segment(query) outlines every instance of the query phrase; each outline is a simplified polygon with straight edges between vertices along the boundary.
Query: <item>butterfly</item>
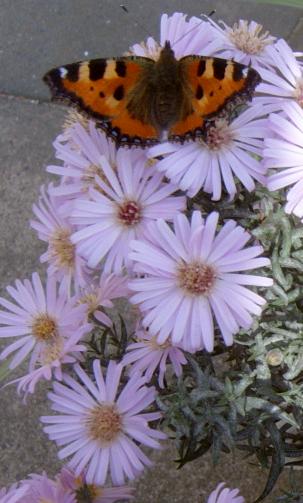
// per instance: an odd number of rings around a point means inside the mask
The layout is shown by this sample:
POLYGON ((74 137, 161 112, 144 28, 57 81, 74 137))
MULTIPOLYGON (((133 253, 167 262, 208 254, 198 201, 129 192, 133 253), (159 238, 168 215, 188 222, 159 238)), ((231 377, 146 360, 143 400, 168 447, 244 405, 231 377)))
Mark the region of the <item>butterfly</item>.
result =
POLYGON ((89 117, 95 120, 97 125, 120 146, 136 146, 143 147, 150 146, 164 140, 180 142, 199 139, 204 135, 209 121, 228 113, 234 108, 251 99, 255 88, 261 79, 257 71, 234 61, 213 57, 190 55, 177 60, 168 40, 162 49, 158 60, 136 56, 128 56, 109 59, 96 59, 69 64, 50 70, 43 78, 50 88, 53 100, 62 100, 77 107, 89 117))

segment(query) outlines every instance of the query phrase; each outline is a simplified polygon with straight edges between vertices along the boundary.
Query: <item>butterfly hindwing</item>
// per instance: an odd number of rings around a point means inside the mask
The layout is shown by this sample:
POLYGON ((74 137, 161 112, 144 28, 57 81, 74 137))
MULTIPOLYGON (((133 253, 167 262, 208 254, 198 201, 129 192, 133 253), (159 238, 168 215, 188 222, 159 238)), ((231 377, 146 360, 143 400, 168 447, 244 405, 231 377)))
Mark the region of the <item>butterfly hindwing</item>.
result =
POLYGON ((259 74, 253 69, 231 60, 227 60, 219 58, 195 56, 186 56, 179 61, 184 81, 187 87, 185 91, 191 100, 192 112, 186 119, 178 122, 172 127, 169 135, 170 139, 189 136, 188 137, 194 138, 203 134, 203 125, 205 120, 218 115, 223 111, 232 105, 245 102, 251 99, 253 91, 260 80, 259 74))
POLYGON ((155 143, 158 138, 158 133, 153 126, 133 116, 128 109, 128 104, 135 89, 140 86, 140 82, 146 73, 146 69, 154 65, 153 59, 136 57, 127 57, 112 59, 98 59, 70 64, 50 70, 44 77, 45 82, 50 86, 54 100, 63 100, 76 105, 80 109, 96 120, 97 124, 106 131, 106 133, 120 143, 125 144, 134 144, 143 145, 155 143))

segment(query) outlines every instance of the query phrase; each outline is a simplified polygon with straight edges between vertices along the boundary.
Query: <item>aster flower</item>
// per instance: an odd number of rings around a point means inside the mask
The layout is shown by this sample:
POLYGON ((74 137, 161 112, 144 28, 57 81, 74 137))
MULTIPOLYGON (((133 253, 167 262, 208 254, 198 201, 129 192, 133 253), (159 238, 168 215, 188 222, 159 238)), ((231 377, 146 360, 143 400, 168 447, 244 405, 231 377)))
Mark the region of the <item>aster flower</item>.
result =
POLYGON ((165 157, 157 162, 156 168, 167 177, 190 197, 194 197, 201 188, 212 195, 213 200, 219 200, 222 192, 222 183, 232 198, 236 191, 236 187, 233 176, 237 177, 247 190, 252 191, 255 187, 254 179, 265 185, 265 168, 255 156, 261 156, 263 144, 262 140, 266 132, 266 119, 259 118, 264 114, 263 106, 248 108, 230 123, 224 118, 216 119, 210 122, 203 140, 187 143, 183 145, 175 143, 162 143, 149 149, 148 155, 152 158, 160 156, 165 157))
POLYGON ((64 384, 54 382, 54 393, 49 393, 49 398, 53 403, 52 408, 60 414, 42 417, 41 422, 51 425, 44 427, 44 431, 61 447, 58 454, 60 459, 72 456, 69 465, 75 472, 76 477, 80 475, 87 466, 86 479, 88 484, 104 485, 109 469, 114 485, 120 485, 124 483, 125 478, 133 479, 147 466, 152 464, 135 441, 159 450, 160 445, 158 440, 166 438, 164 434, 149 427, 148 422, 160 418, 161 413, 139 413, 155 400, 155 389, 144 386, 146 379, 137 374, 132 376, 117 398, 118 387, 123 366, 111 361, 108 367, 105 382, 103 377, 99 360, 94 360, 93 367, 95 382, 76 364, 74 368, 81 384, 69 376, 64 376, 64 384))
POLYGON ((210 55, 218 49, 218 45, 217 40, 214 36, 209 22, 196 17, 191 17, 187 20, 187 15, 179 12, 176 12, 170 16, 164 13, 161 17, 160 40, 160 45, 151 37, 148 38, 146 43, 137 44, 133 45, 130 49, 131 54, 146 57, 157 60, 161 50, 164 46, 166 41, 169 41, 177 59, 187 55, 196 54, 210 55))
POLYGON ((69 131, 68 142, 65 134, 59 135, 54 143, 56 153, 56 157, 64 162, 64 166, 52 165, 47 166, 47 171, 62 177, 61 184, 57 187, 51 187, 51 193, 57 196, 62 196, 66 198, 72 198, 85 195, 91 186, 95 186, 95 175, 98 174, 101 178, 103 173, 102 160, 105 156, 110 165, 115 166, 116 150, 112 141, 106 137, 105 133, 98 129, 93 121, 89 121, 88 126, 88 130, 79 123, 74 125, 69 131))
POLYGON ((28 478, 25 482, 28 488, 27 492, 20 502, 25 503, 76 503, 76 499, 70 490, 65 488, 60 484, 48 478, 45 472, 43 475, 33 474, 28 478))
POLYGON ((207 500, 207 503, 244 503, 244 500, 245 501, 243 497, 239 495, 239 489, 230 489, 226 487, 224 483, 220 483, 217 487, 209 496, 207 500))
POLYGON ((15 341, 2 351, 0 358, 2 360, 15 353, 9 364, 9 369, 15 369, 30 353, 29 372, 34 372, 36 366, 44 367, 45 372, 44 377, 48 378, 50 367, 54 370, 55 376, 60 377, 60 364, 70 359, 66 353, 68 347, 73 351, 83 351, 82 346, 77 346, 78 337, 90 329, 90 325, 85 323, 85 306, 75 306, 73 302, 67 298, 67 293, 63 291, 58 293, 55 278, 48 277, 45 292, 38 273, 33 273, 31 283, 28 279, 23 282, 17 279, 15 287, 8 286, 7 290, 16 303, 0 297, 0 305, 6 309, 0 311, 0 325, 4 325, 0 329, 0 338, 14 337, 15 341))
MULTIPOLYGON (((46 252, 41 255, 40 260, 43 264, 45 262, 49 263, 47 271, 49 275, 54 276, 57 280, 61 282, 61 286, 67 290, 70 296, 73 283, 76 291, 85 285, 88 277, 88 270, 82 257, 77 253, 76 246, 71 242, 70 237, 73 232, 73 228, 66 217, 64 217, 60 211, 60 204, 58 204, 58 198, 48 194, 44 187, 41 187, 41 195, 38 204, 33 204, 33 211, 38 220, 31 220, 30 224, 38 233, 38 238, 48 243, 48 248, 46 252)), ((52 191, 52 184, 48 188, 52 191)))
POLYGON ((88 484, 86 480, 85 471, 78 476, 77 476, 67 467, 63 467, 59 476, 60 483, 65 487, 77 495, 79 501, 89 501, 92 503, 114 503, 121 500, 129 500, 134 498, 134 488, 125 486, 109 487, 97 486, 93 484, 88 484))
POLYGON ((262 246, 253 246, 242 249, 251 237, 244 229, 231 220, 224 224, 215 238, 218 214, 213 211, 204 222, 199 211, 194 211, 190 223, 184 215, 178 215, 174 220, 174 232, 163 220, 159 220, 148 227, 145 240, 134 240, 131 244, 130 258, 135 262, 134 270, 140 277, 129 282, 130 289, 136 293, 130 299, 131 303, 138 304, 144 313, 143 325, 149 328, 151 334, 156 335, 158 343, 162 344, 170 337, 173 344, 191 346, 193 351, 204 347, 208 351, 212 351, 214 346, 214 334, 213 317, 215 317, 226 345, 231 345, 233 341, 233 334, 237 333, 241 327, 248 328, 253 322, 251 314, 260 315, 264 299, 242 285, 256 285, 267 287, 272 285, 272 280, 262 276, 241 274, 237 272, 270 265, 269 258, 257 258, 263 251, 262 246))
POLYGON ((83 289, 81 291, 78 302, 85 304, 87 307, 87 315, 93 315, 98 321, 107 326, 111 326, 113 321, 103 312, 102 308, 112 308, 113 306, 112 300, 119 298, 128 296, 129 292, 127 283, 128 277, 118 276, 114 274, 106 274, 103 272, 98 283, 89 284, 83 289))
POLYGON ((92 189, 90 191, 90 201, 78 199, 74 202, 74 206, 71 215, 72 222, 82 228, 71 236, 72 242, 78 245, 78 250, 87 260, 89 266, 93 268, 104 259, 104 271, 120 273, 124 266, 128 267, 131 265, 128 259, 129 243, 133 238, 139 238, 148 221, 160 218, 171 220, 176 213, 184 209, 186 204, 185 197, 177 196, 171 197, 177 188, 173 185, 162 181, 162 176, 151 168, 147 169, 144 163, 139 160, 135 163, 131 149, 127 151, 120 149, 117 154, 117 175, 104 157, 103 162, 103 180, 96 176, 96 182, 102 192, 92 189))
POLYGON ((17 389, 18 393, 34 393, 36 385, 41 379, 50 380, 54 377, 61 382, 62 378, 62 366, 68 364, 73 364, 82 359, 82 355, 87 349, 85 345, 78 343, 83 339, 84 335, 88 333, 93 326, 89 324, 85 324, 67 338, 63 338, 55 344, 49 344, 42 350, 35 369, 32 370, 24 376, 9 382, 9 384, 19 383, 17 389))
POLYGON ((149 332, 143 329, 137 329, 136 334, 137 342, 131 344, 126 348, 128 352, 124 357, 122 361, 123 366, 131 364, 128 374, 132 375, 136 372, 143 372, 148 382, 151 380, 157 368, 159 368, 159 373, 158 380, 160 388, 164 388, 164 377, 167 367, 167 361, 171 362, 175 374, 179 377, 182 373, 182 365, 186 364, 187 361, 182 350, 176 346, 172 345, 169 339, 164 344, 158 344, 156 336, 152 336, 149 332))
POLYGON ((264 163, 266 167, 279 171, 269 177, 267 187, 271 190, 277 190, 290 185, 295 184, 287 195, 287 203, 284 210, 288 213, 293 213, 302 219, 303 215, 303 111, 297 103, 293 102, 289 102, 284 104, 283 111, 283 116, 278 114, 271 114, 268 120, 269 127, 267 137, 265 138, 264 163))
POLYGON ((267 49, 274 44, 276 37, 271 36, 268 31, 262 33, 263 29, 262 25, 254 21, 249 22, 241 19, 231 27, 222 21, 218 24, 209 18, 212 28, 212 35, 217 41, 218 48, 211 54, 226 59, 232 59, 244 65, 251 66, 256 69, 260 67, 272 67, 273 63, 267 49))
POLYGON ((272 110, 283 110, 286 103, 291 100, 297 102, 302 108, 303 104, 303 69, 292 50, 284 39, 279 39, 274 46, 268 47, 268 54, 276 70, 259 69, 263 82, 258 87, 258 92, 265 96, 258 96, 253 99, 255 103, 268 104, 272 106, 272 110))
POLYGON ((17 484, 14 484, 7 490, 4 488, 0 490, 0 503, 21 503, 23 502, 23 498, 28 491, 28 486, 24 484, 23 486, 17 487, 17 484))

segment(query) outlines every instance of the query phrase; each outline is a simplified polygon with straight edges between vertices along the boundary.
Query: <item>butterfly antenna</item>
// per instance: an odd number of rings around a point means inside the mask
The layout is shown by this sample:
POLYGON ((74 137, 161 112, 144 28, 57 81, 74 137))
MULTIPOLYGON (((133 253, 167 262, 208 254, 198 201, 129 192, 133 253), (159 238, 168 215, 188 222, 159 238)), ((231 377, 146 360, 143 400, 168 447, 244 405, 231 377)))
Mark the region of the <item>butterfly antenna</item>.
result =
POLYGON ((186 32, 173 43, 171 47, 173 48, 174 45, 184 38, 190 33, 195 30, 204 22, 205 22, 205 18, 206 20, 210 17, 213 16, 216 12, 216 10, 214 9, 207 15, 203 14, 200 14, 201 19, 202 17, 201 21, 186 32))
MULTIPOLYGON (((151 33, 148 30, 136 17, 132 16, 136 24, 150 37, 152 37, 151 33)), ((123 13, 129 14, 131 14, 130 13, 126 5, 122 4, 120 4, 120 8, 125 12, 123 13)))

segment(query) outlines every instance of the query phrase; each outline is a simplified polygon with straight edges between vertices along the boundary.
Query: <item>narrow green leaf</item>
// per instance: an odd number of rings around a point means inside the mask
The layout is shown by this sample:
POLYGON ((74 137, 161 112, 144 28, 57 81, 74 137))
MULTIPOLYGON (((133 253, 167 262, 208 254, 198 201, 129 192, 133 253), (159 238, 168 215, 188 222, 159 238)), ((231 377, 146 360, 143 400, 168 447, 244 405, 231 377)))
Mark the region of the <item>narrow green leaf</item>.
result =
POLYGON ((9 365, 10 361, 6 360, 0 364, 0 382, 4 380, 9 374, 11 371, 11 369, 9 369, 9 365))

